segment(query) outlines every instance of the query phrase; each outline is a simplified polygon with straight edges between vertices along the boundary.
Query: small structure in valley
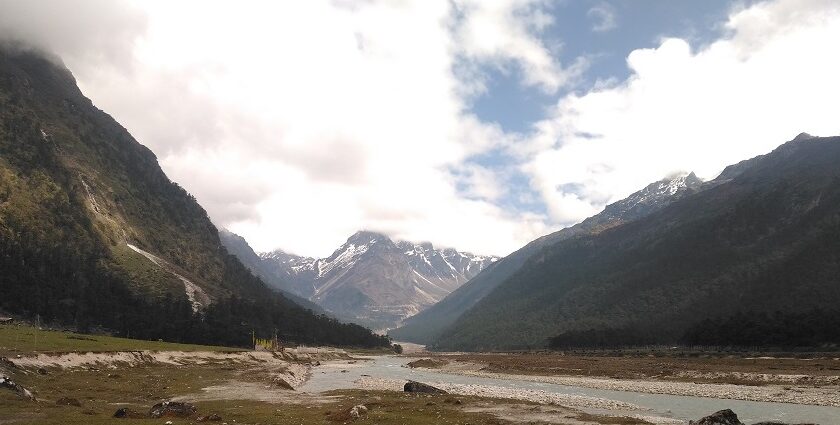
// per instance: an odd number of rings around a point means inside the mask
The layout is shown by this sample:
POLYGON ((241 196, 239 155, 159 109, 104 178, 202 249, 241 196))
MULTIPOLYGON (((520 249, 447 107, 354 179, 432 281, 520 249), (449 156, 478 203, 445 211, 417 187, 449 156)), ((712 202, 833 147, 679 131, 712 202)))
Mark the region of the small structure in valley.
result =
POLYGON ((252 331, 252 338, 254 346, 254 351, 283 351, 283 347, 279 340, 276 331, 272 338, 266 339, 256 338, 255 334, 252 331))

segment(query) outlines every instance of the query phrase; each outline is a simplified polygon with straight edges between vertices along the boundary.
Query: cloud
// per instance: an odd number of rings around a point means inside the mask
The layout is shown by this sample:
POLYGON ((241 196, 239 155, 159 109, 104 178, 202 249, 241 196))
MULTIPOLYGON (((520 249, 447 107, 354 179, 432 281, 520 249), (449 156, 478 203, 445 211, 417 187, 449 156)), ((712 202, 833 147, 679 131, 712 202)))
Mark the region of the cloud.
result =
POLYGON ((605 203, 620 199, 648 183, 678 170, 695 171, 702 177, 713 178, 726 165, 767 152, 803 131, 819 135, 840 135, 840 122, 836 118, 836 99, 840 98, 840 58, 835 53, 840 34, 840 5, 832 1, 803 1, 779 0, 733 11, 728 19, 726 36, 695 52, 685 39, 664 39, 657 48, 634 50, 626 60, 633 74, 624 81, 600 86, 586 93, 569 95, 560 99, 551 118, 536 124, 537 130, 529 142, 531 158, 525 168, 548 205, 553 219, 572 224, 602 208, 605 203))
MULTIPOLYGON (((105 64, 124 68, 131 60, 132 46, 137 36, 145 30, 146 22, 143 12, 122 2, 109 0, 85 0, 72 2, 48 0, 0 0, 0 39, 23 41, 32 46, 50 52, 58 53, 63 57, 74 58, 79 62, 105 64)), ((79 73, 92 70, 94 67, 80 67, 79 73)))
MULTIPOLYGON (((363 1, 314 0, 303 2, 185 0, 176 2, 160 0, 0 0, 0 38, 22 40, 58 54, 75 74, 83 91, 155 152, 168 175, 196 196, 217 224, 241 233, 258 250, 278 249, 322 257, 359 228, 375 229, 405 240, 424 240, 481 253, 505 254, 536 237, 597 212, 605 205, 675 171, 692 171, 711 178, 726 165, 765 152, 802 131, 823 135, 840 134, 833 101, 840 97, 840 60, 834 52, 840 35, 839 7, 833 0, 769 0, 730 12, 723 38, 699 48, 677 38, 663 39, 656 48, 635 50, 628 56, 629 79, 597 81, 587 92, 576 84, 587 63, 582 58, 563 64, 557 58, 560 45, 549 44, 547 30, 553 24, 551 2, 535 0, 363 1), (552 94, 562 93, 547 118, 534 124, 529 134, 511 134, 482 121, 468 110, 476 96, 487 89, 488 68, 521 77, 521 84, 552 94)), ((595 30, 609 28, 607 2, 594 6, 595 30)))
POLYGON ((242 234, 258 250, 280 249, 322 257, 359 228, 377 229, 403 239, 422 240, 482 253, 505 254, 549 230, 544 216, 507 210, 495 204, 501 194, 492 171, 473 166, 462 176, 452 174, 473 156, 511 143, 511 138, 495 126, 483 123, 466 109, 474 80, 483 67, 516 67, 523 70, 523 83, 553 91, 569 81, 569 71, 556 61, 538 33, 552 23, 543 2, 512 0, 498 2, 417 0, 348 2, 327 0, 299 2, 247 1, 82 0, 75 2, 36 0, 24 2, 1 0, 0 34, 10 34, 56 52, 76 75, 83 92, 156 153, 168 175, 196 196, 216 223, 242 234), (469 77, 456 71, 464 65, 473 70, 469 77))
POLYGON ((480 73, 475 67, 490 62, 503 69, 512 63, 520 68, 526 85, 538 87, 548 93, 554 93, 560 88, 571 84, 587 65, 583 58, 565 68, 557 59, 556 55, 542 40, 540 36, 543 31, 553 24, 553 18, 548 12, 547 2, 538 0, 509 0, 488 2, 480 0, 454 0, 457 16, 454 33, 458 57, 467 62, 459 64, 468 79, 472 80, 476 85, 471 87, 475 92, 484 90, 480 73))
POLYGON ((617 28, 617 18, 615 8, 608 3, 604 2, 600 2, 588 10, 587 16, 593 19, 594 21, 592 28, 592 32, 607 32, 617 28))

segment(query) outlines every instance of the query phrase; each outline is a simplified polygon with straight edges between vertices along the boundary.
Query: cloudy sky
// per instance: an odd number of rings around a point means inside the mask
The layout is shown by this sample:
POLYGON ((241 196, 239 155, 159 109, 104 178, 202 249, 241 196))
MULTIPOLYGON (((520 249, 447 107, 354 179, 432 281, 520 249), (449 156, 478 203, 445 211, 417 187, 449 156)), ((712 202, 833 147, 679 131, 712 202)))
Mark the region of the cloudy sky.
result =
POLYGON ((840 135, 837 103, 840 98, 840 2, 829 0, 724 1, 720 0, 358 0, 256 1, 0 0, 0 37, 20 39, 57 53, 74 73, 84 93, 156 153, 167 174, 194 194, 216 223, 244 235, 256 250, 282 249, 303 255, 326 256, 357 229, 379 230, 397 238, 435 243, 481 253, 504 254, 543 234, 574 223, 651 182, 677 172, 692 171, 711 179, 727 164, 767 152, 802 131, 818 135, 840 135))

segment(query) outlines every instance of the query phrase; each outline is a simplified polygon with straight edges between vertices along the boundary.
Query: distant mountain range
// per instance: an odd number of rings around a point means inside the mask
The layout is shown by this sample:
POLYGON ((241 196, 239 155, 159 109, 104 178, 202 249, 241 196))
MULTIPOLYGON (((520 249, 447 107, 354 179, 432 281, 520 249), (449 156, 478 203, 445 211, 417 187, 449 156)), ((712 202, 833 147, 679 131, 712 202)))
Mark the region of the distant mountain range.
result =
MULTIPOLYGON (((276 281, 276 287, 312 301, 338 317, 380 329, 390 328, 438 301, 496 261, 498 257, 477 255, 452 249, 437 249, 430 243, 394 242, 384 234, 361 230, 353 235, 329 257, 320 259, 297 256, 280 250, 259 254, 259 263, 252 257, 242 260, 259 274, 269 276, 268 281, 276 281)), ((230 248, 236 239, 235 235, 222 233, 222 241, 230 248)), ((241 249, 230 249, 238 255, 248 257, 248 252, 241 249)))
POLYGON ((811 327, 790 322, 805 317, 823 317, 840 303, 840 137, 818 138, 803 134, 770 153, 729 167, 715 180, 705 183, 694 182, 673 192, 665 182, 645 189, 662 195, 655 208, 633 208, 635 200, 650 199, 642 194, 606 208, 604 212, 568 230, 537 240, 472 280, 434 307, 408 321, 405 327, 391 333, 399 339, 422 340, 442 350, 489 350, 545 347, 550 340, 556 347, 580 344, 671 344, 689 340, 708 342, 758 340, 746 337, 773 332, 775 341, 808 340, 812 343, 835 343, 815 334, 812 338, 797 338, 811 327), (430 330, 419 326, 439 311, 447 315, 430 330), (779 332, 793 330, 795 334, 786 337, 779 332), (731 334, 736 324, 741 335, 731 334))
POLYGON ((450 326, 464 313, 508 279, 525 264, 527 260, 547 247, 564 240, 581 235, 597 233, 650 214, 687 195, 695 193, 703 188, 703 181, 692 172, 655 182, 623 199, 607 206, 602 212, 574 226, 566 228, 538 239, 502 259, 493 267, 483 272, 430 308, 406 320, 402 327, 388 332, 394 339, 425 344, 432 344, 444 329, 450 326))
POLYGON ((314 313, 267 287, 221 245, 217 230, 196 200, 163 173, 154 154, 134 139, 118 122, 96 107, 80 92, 72 75, 57 58, 16 46, 1 44, 0 49, 0 309, 13 314, 40 318, 44 322, 73 326, 85 330, 94 326, 132 337, 243 346, 250 344, 252 332, 267 338, 278 331, 284 339, 307 343, 378 346, 389 344, 387 340, 359 326, 344 324, 314 313))

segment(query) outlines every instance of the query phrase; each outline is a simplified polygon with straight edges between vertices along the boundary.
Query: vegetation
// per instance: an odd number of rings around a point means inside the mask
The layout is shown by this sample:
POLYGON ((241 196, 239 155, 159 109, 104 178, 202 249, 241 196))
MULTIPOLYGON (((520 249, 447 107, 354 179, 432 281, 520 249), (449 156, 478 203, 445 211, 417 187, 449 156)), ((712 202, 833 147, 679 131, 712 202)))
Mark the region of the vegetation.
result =
POLYGON ((622 200, 606 206, 603 211, 576 224, 535 240, 496 262, 450 294, 444 299, 418 314, 407 319, 401 327, 388 333, 395 339, 429 345, 433 345, 445 330, 454 324, 458 318, 520 270, 528 261, 555 244, 578 236, 596 233, 628 221, 639 219, 655 212, 675 201, 698 191, 702 187, 702 183, 693 173, 685 178, 683 188, 679 190, 662 192, 661 186, 663 182, 656 182, 622 200))
POLYGON ((165 351, 238 351, 239 349, 227 347, 183 344, 112 337, 104 335, 89 335, 63 331, 41 330, 32 326, 20 325, 0 325, 0 356, 9 356, 14 353, 29 352, 69 352, 73 351, 87 352, 132 351, 142 350, 165 351))
MULTIPOLYGON (((358 423, 420 425, 430 424, 453 425, 461 424, 498 425, 513 423, 496 418, 493 414, 473 411, 490 408, 504 404, 510 409, 515 407, 532 412, 535 405, 526 402, 462 396, 438 395, 423 395, 390 391, 345 390, 327 392, 322 396, 301 394, 292 391, 264 390, 277 398, 270 402, 254 400, 261 394, 231 394, 230 399, 208 400, 202 397, 202 388, 240 382, 258 382, 261 388, 268 386, 264 375, 243 373, 239 365, 209 361, 205 364, 187 364, 174 368, 167 365, 153 364, 105 370, 89 369, 65 370, 49 367, 44 375, 35 373, 23 374, 15 380, 27 388, 35 389, 39 402, 26 401, 9 391, 0 390, 0 422, 23 423, 37 425, 91 425, 116 423, 112 416, 121 406, 144 414, 155 403, 177 397, 195 405, 199 415, 218 414, 223 420, 215 423, 244 424, 312 424, 333 425, 351 423, 348 412, 351 407, 362 404, 368 408, 368 413, 358 423), (58 405, 55 401, 63 397, 72 397, 80 402, 81 406, 58 405)), ((616 418, 565 410, 564 415, 597 424, 646 424, 640 419, 617 422, 616 418)), ((195 418, 172 418, 156 419, 128 419, 131 424, 160 424, 171 420, 175 425, 196 423, 195 418)))
MULTIPOLYGON (((522 268, 458 319, 437 341, 433 348, 448 350, 480 350, 541 348, 554 336, 556 344, 601 344, 611 337, 628 344, 677 344, 689 329, 706 319, 731 316, 740 312, 751 312, 755 326, 745 325, 754 330, 762 328, 761 321, 777 322, 770 313, 780 311, 790 315, 782 321, 806 320, 810 311, 820 308, 830 316, 840 302, 840 249, 840 175, 836 174, 840 156, 840 137, 790 142, 751 163, 739 175, 710 183, 708 188, 677 201, 656 213, 592 235, 583 235, 555 243, 529 260, 522 268)), ((721 341, 730 341, 723 329, 738 320, 716 325, 707 324, 691 337, 708 342, 712 332, 722 332, 721 341)), ((788 338, 793 343, 821 343, 822 336, 805 331, 806 324, 799 324, 804 339, 788 338)), ((753 338, 745 328, 740 335, 757 342, 780 343, 780 337, 753 338)), ((778 325, 779 332, 786 332, 798 326, 778 325)))
POLYGON ((316 344, 388 347, 391 341, 358 326, 342 324, 333 319, 315 314, 268 288, 222 247, 216 228, 192 196, 165 176, 152 153, 134 140, 126 130, 82 95, 69 72, 35 53, 0 49, 0 310, 78 329, 107 328, 119 336, 200 344, 249 346, 253 331, 264 338, 278 333, 288 341, 316 344), (172 272, 188 277, 211 296, 211 306, 196 314, 185 294, 183 285, 172 272), (162 268, 127 248, 130 243, 165 259, 168 267, 162 268))
POLYGON ((826 310, 817 309, 806 312, 789 312, 777 311, 771 314, 766 312, 742 312, 728 317, 704 320, 688 328, 682 340, 685 345, 694 346, 762 347, 772 347, 783 348, 840 346, 840 309, 826 310))
POLYGON ((548 348, 559 350, 587 348, 602 349, 628 347, 646 345, 658 341, 653 332, 645 332, 632 327, 620 329, 601 328, 577 331, 567 331, 549 339, 548 344, 548 348))

